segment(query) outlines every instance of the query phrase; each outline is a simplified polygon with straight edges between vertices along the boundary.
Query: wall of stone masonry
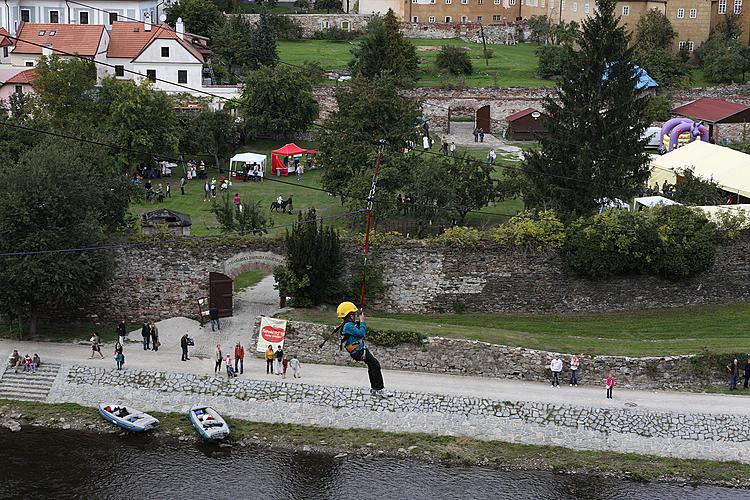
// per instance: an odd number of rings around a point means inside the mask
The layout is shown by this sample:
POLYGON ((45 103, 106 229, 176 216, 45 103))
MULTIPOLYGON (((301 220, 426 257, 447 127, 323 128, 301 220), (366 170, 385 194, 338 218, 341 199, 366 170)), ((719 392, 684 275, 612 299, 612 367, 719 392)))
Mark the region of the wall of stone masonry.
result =
POLYGON ((541 402, 507 401, 413 392, 399 393, 387 400, 371 397, 366 389, 256 380, 132 370, 117 371, 93 367, 73 366, 55 384, 48 398, 49 402, 72 402, 92 406, 103 400, 115 400, 148 411, 185 411, 198 401, 215 407, 226 415, 260 421, 282 422, 345 428, 351 427, 376 429, 394 432, 422 432, 441 435, 466 435, 474 438, 534 444, 565 446, 576 449, 592 449, 705 459, 748 461, 747 444, 750 440, 750 422, 741 415, 691 413, 689 409, 666 413, 625 408, 568 406, 541 402))
MULTIPOLYGON (((385 369, 504 378, 538 382, 550 381, 548 367, 555 353, 493 344, 477 341, 428 336, 423 345, 403 344, 396 347, 385 347, 371 344, 372 349, 385 369)), ((607 356, 589 356, 584 354, 579 356, 582 365, 578 373, 579 385, 602 386, 610 370, 615 376, 618 386, 641 389, 689 389, 713 384, 724 385, 724 372, 713 366, 707 366, 705 361, 693 355, 679 356, 634 358, 607 356)), ((334 339, 321 349, 319 345, 332 328, 323 325, 301 322, 288 322, 285 349, 288 354, 298 356, 302 362, 351 366, 358 365, 344 352, 338 351, 338 338, 334 339)), ((566 383, 569 377, 569 354, 563 352, 564 369, 561 382, 566 383)), ((254 327, 254 340, 257 339, 259 318, 254 327)), ((450 325, 445 325, 446 331, 450 331, 450 325)), ((263 353, 256 353, 259 358, 263 353)))
MULTIPOLYGON (((481 31, 479 23, 401 23, 401 32, 407 37, 425 39, 443 39, 458 38, 475 43, 482 43, 481 31)), ((522 42, 530 37, 530 31, 525 23, 518 23, 497 22, 499 23, 484 26, 484 35, 487 43, 496 44, 503 44, 509 41, 522 42)))
MULTIPOLYGON (((284 16, 292 19, 302 26, 304 38, 311 38, 315 33, 323 30, 324 23, 328 23, 329 28, 337 28, 342 29, 342 22, 349 22, 349 31, 362 31, 371 17, 370 15, 348 14, 284 14, 284 16)), ((260 14, 242 14, 250 23, 254 24, 258 22, 260 14)))

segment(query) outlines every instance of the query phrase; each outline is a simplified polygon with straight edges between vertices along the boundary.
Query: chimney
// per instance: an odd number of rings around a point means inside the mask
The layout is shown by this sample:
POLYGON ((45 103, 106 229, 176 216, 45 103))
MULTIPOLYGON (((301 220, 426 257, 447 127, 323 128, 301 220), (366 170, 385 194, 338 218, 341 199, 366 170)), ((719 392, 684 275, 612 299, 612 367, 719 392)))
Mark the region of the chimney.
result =
POLYGON ((52 55, 52 44, 48 43, 43 46, 42 48, 42 55, 47 58, 50 58, 52 55))
POLYGON ((175 31, 179 38, 184 40, 185 37, 184 32, 185 30, 184 23, 181 17, 179 17, 176 22, 175 29, 175 31))
POLYGON ((149 32, 151 31, 151 26, 152 28, 151 21, 151 17, 150 13, 146 12, 148 13, 144 13, 144 31, 149 32))

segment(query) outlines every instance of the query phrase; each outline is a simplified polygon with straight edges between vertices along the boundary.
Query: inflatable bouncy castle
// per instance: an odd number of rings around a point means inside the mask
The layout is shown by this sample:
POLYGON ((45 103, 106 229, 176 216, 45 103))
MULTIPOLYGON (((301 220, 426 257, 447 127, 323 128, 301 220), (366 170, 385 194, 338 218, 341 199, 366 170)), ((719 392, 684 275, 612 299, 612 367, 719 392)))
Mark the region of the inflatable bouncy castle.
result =
POLYGON ((700 122, 697 123, 687 118, 675 118, 665 122, 661 129, 662 146, 660 149, 665 152, 669 152, 695 140, 709 141, 708 128, 700 122))

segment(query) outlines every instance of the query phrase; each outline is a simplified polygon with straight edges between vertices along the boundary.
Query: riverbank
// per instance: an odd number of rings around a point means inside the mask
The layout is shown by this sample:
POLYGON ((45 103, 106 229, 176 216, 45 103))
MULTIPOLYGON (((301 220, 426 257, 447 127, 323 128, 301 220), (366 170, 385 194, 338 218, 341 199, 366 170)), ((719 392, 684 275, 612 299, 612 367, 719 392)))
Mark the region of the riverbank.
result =
MULTIPOLYGON (((483 466, 504 470, 548 471, 567 474, 586 474, 615 477, 639 481, 726 486, 740 488, 750 488, 750 465, 733 462, 679 459, 607 452, 573 451, 558 447, 513 444, 495 441, 484 441, 465 437, 439 436, 417 433, 394 433, 363 429, 346 430, 290 424, 272 424, 229 418, 233 436, 224 446, 243 447, 281 448, 305 452, 332 454, 343 460, 347 455, 405 457, 430 462, 452 463, 483 466)), ((125 434, 100 418, 95 409, 71 403, 56 404, 0 400, 0 418, 14 420, 22 425, 52 429, 81 430, 92 432, 125 434)), ((160 428, 153 433, 157 438, 193 442, 200 440, 182 413, 152 412, 161 422, 160 428)))

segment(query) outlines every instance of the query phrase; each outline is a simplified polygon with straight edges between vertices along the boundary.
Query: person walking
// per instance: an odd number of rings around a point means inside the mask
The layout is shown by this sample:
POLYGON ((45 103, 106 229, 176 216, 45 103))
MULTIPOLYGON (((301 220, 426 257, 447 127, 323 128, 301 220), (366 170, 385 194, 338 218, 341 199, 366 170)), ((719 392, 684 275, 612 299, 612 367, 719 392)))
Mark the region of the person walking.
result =
POLYGON ((101 340, 99 335, 94 331, 90 340, 91 344, 92 352, 90 359, 94 358, 95 353, 99 354, 101 359, 103 359, 103 356, 101 352, 101 340))
POLYGON ((209 200, 211 196, 211 185, 208 179, 205 179, 204 184, 204 198, 203 200, 204 202, 209 200))
POLYGON ((611 371, 610 371, 607 378, 605 382, 606 391, 606 395, 607 399, 612 399, 613 397, 613 388, 615 384, 614 378, 611 371))
POLYGON ((478 142, 479 132, 477 127, 475 127, 473 131, 474 142, 476 143, 478 142))
POLYGON ((124 358, 123 349, 121 343, 117 342, 115 346, 114 353, 114 358, 116 362, 117 370, 121 370, 123 366, 124 362, 124 358))
POLYGON ((292 359, 290 360, 289 364, 292 370, 293 378, 301 378, 300 367, 300 363, 296 355, 293 355, 292 359))
POLYGON ((117 338, 118 336, 118 341, 123 348, 124 346, 126 334, 126 324, 125 320, 121 320, 118 324, 116 328, 117 338))
POLYGON ((351 302, 342 302, 337 308, 337 316, 344 321, 342 332, 342 343, 344 347, 350 355, 356 361, 362 361, 368 366, 368 375, 371 387, 371 395, 376 395, 383 398, 392 397, 393 393, 384 388, 384 384, 381 367, 379 362, 366 346, 365 342, 366 330, 365 315, 351 302))
POLYGON ((235 346, 234 352, 235 364, 234 369, 235 367, 235 373, 244 374, 244 357, 245 353, 244 348, 241 343, 239 338, 235 346))
POLYGON ((181 337, 180 344, 182 353, 181 357, 181 361, 186 361, 190 359, 188 355, 189 338, 187 333, 186 333, 181 337))
POLYGON ((143 340, 143 350, 150 350, 150 336, 151 338, 150 330, 150 326, 148 322, 144 322, 142 326, 141 332, 143 340))
POLYGON ((479 142, 482 143, 484 142, 484 137, 485 133, 482 128, 479 128, 478 130, 479 138, 479 142))
POLYGON ((180 189, 181 191, 181 195, 185 195, 185 187, 187 183, 185 177, 181 177, 179 184, 180 189))
POLYGON ((267 374, 269 374, 273 373, 274 352, 272 347, 270 344, 265 352, 265 358, 266 362, 267 374))
POLYGON ((748 389, 748 384, 750 381, 750 357, 748 357, 748 358, 745 365, 744 366, 744 383, 743 387, 744 389, 748 389))
POLYGON ((570 364, 570 373, 571 371, 570 380, 570 386, 577 386, 577 373, 580 366, 580 361, 578 357, 574 354, 571 359, 570 364))
POLYGON ((149 329, 151 338, 151 347, 154 352, 158 351, 160 345, 158 329, 152 320, 149 325, 149 329))
POLYGON ((281 365, 284 353, 282 348, 280 344, 274 354, 275 359, 274 360, 274 374, 281 375, 281 365))
POLYGON ((286 379, 287 368, 288 370, 289 361, 288 356, 284 356, 283 360, 282 361, 282 378, 286 379))
POLYGON ((450 154, 451 156, 455 156, 456 151, 456 147, 455 142, 451 142, 449 148, 450 154))
POLYGON ((220 343, 216 345, 215 354, 215 374, 218 374, 221 368, 221 366, 223 359, 220 343))
POLYGON ((214 331, 214 325, 219 330, 221 330, 221 326, 219 316, 219 309, 214 305, 216 304, 211 304, 209 311, 209 319, 210 317, 212 331, 214 331))
POLYGON ((240 212, 240 209, 241 201, 239 193, 236 193, 233 198, 233 204, 236 212, 240 212))
POLYGON ((488 166, 492 166, 493 165, 497 155, 494 149, 490 149, 487 156, 488 166))
POLYGON ((727 367, 730 374, 729 385, 729 390, 737 390, 737 383, 739 376, 739 360, 735 357, 731 363, 727 367))
POLYGON ((553 359, 550 364, 550 368, 552 377, 552 387, 559 387, 559 382, 560 374, 563 368, 563 363, 559 356, 559 354, 555 354, 553 359))

